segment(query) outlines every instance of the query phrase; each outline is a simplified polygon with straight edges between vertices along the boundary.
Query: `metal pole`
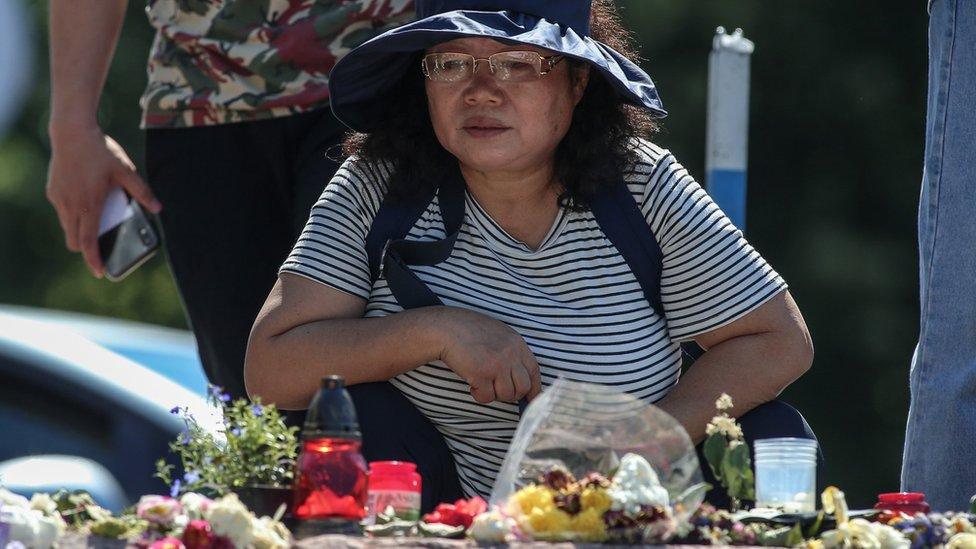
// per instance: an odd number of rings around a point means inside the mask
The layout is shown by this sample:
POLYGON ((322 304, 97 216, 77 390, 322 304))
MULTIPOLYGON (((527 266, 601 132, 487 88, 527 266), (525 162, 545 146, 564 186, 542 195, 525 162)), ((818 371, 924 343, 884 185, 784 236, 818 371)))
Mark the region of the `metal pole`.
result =
POLYGON ((744 37, 741 29, 737 29, 731 34, 726 34, 724 27, 717 27, 709 60, 706 171, 707 191, 738 228, 744 231, 746 219, 746 188, 749 100, 750 60, 755 44, 744 37))

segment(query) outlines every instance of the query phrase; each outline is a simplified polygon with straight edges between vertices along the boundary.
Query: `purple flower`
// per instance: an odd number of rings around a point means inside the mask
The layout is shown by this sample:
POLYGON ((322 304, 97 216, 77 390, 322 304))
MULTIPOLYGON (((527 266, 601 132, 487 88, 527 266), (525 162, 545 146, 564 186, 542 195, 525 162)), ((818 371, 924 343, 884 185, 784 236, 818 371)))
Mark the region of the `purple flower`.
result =
POLYGON ((232 433, 235 437, 239 437, 242 433, 241 429, 237 427, 235 427, 231 429, 231 435, 232 433))
POLYGON ((189 471, 184 474, 183 480, 189 484, 195 483, 195 482, 199 481, 201 477, 199 473, 195 471, 189 471))
POLYGON ((170 489, 170 496, 175 499, 179 494, 181 486, 181 482, 179 479, 175 479, 170 489))
POLYGON ((187 430, 183 430, 178 437, 178 443, 184 446, 189 444, 191 439, 189 432, 187 430))
POLYGON ((261 417, 263 414, 263 408, 261 405, 257 404, 253 404, 251 408, 253 415, 257 417, 261 417))
POLYGON ((231 396, 227 393, 223 391, 223 388, 215 385, 210 385, 208 390, 211 396, 218 401, 225 403, 231 401, 231 396))
POLYGON ((170 408, 170 413, 175 415, 179 413, 180 409, 180 407, 178 406, 176 406, 171 409, 170 408))

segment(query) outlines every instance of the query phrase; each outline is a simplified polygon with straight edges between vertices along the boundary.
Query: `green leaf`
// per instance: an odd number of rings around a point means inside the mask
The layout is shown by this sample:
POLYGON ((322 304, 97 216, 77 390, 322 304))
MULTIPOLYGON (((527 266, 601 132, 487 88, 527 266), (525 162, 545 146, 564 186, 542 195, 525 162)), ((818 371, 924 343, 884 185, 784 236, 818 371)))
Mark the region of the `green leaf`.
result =
POLYGON ((453 526, 442 524, 421 522, 417 524, 418 533, 423 537, 429 537, 450 538, 455 539, 464 537, 466 530, 465 526, 453 526))
POLYGON ((757 539, 760 545, 764 546, 783 547, 793 547, 803 543, 804 539, 798 523, 792 526, 786 526, 770 530, 760 533, 757 539))
POLYGON ((722 463, 723 480, 730 496, 748 500, 754 500, 754 477, 749 456, 748 445, 741 444, 727 450, 722 463))
POLYGON ((808 538, 812 538, 819 534, 822 527, 825 514, 823 510, 819 511, 816 519, 807 530, 806 535, 808 538))
POLYGON ((718 480, 722 480, 722 476, 721 469, 727 447, 725 436, 719 433, 715 433, 707 437, 703 446, 703 453, 710 467, 718 480))

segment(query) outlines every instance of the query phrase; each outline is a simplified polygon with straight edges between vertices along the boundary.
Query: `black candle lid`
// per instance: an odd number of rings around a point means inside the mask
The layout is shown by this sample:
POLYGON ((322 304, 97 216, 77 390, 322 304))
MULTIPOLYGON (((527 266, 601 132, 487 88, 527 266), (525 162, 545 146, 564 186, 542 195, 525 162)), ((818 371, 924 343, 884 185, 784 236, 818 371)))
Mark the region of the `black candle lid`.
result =
POLYGON ((344 379, 340 376, 335 375, 322 378, 320 387, 310 403, 302 433, 303 440, 326 438, 342 438, 360 440, 361 436, 355 408, 351 397, 345 386, 344 379))

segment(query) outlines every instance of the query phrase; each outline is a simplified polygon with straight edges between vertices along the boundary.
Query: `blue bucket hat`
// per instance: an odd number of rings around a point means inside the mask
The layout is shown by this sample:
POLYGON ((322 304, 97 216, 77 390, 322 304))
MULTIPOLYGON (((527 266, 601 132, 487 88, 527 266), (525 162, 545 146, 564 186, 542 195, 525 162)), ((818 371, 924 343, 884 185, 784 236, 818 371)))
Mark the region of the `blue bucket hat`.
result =
POLYGON ((628 103, 645 108, 657 119, 667 115, 651 77, 634 63, 608 46, 589 37, 591 0, 416 0, 417 20, 386 32, 353 49, 334 66, 329 81, 331 107, 338 119, 356 131, 368 132, 382 124, 384 96, 395 87, 407 70, 420 70, 419 65, 414 65, 414 54, 440 43, 463 37, 483 37, 507 43, 537 46, 586 62, 607 80, 628 103))

